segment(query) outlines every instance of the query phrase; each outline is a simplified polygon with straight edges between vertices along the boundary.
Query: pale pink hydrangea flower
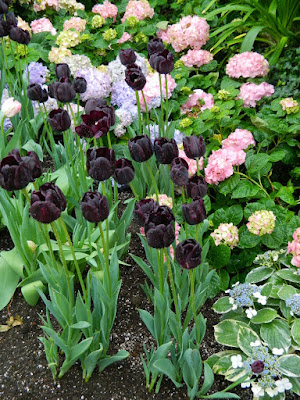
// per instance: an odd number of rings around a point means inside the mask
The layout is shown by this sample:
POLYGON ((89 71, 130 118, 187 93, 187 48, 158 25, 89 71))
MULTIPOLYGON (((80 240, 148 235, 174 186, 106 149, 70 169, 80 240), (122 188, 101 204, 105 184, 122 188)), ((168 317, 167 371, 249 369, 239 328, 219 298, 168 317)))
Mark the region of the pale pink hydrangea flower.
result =
POLYGON ((27 30, 29 33, 31 37, 32 35, 32 31, 28 23, 22 19, 22 18, 18 16, 17 19, 17 26, 22 29, 25 30, 27 30))
POLYGON ((234 171, 233 169, 233 165, 230 159, 228 159, 228 153, 223 149, 219 149, 221 150, 213 151, 209 157, 207 166, 205 169, 205 178, 206 182, 210 184, 214 184, 218 185, 222 181, 233 175, 234 171))
POLYGON ((67 30, 74 29, 78 31, 79 32, 83 32, 85 29, 87 21, 84 19, 79 18, 81 17, 71 17, 70 19, 65 21, 63 26, 63 30, 67 30))
POLYGON ((121 20, 123 24, 128 18, 132 16, 137 18, 139 20, 143 20, 147 18, 148 17, 152 19, 154 14, 154 9, 152 8, 147 0, 129 0, 129 1, 126 8, 125 13, 121 20))
POLYGON ((230 134, 226 139, 222 141, 222 147, 223 149, 230 148, 237 150, 244 150, 248 148, 251 145, 255 146, 255 141, 252 134, 249 130, 243 129, 236 129, 234 132, 230 133, 230 134))
MULTIPOLYGON (((181 148, 180 147, 184 147, 182 146, 179 147, 179 154, 178 157, 182 158, 186 161, 188 165, 188 169, 189 175, 190 177, 196 174, 197 172, 197 161, 193 159, 188 158, 185 153, 183 149, 181 148)), ((202 156, 199 160, 199 170, 201 170, 203 169, 204 159, 202 156)))
POLYGON ((262 83, 258 85, 253 83, 248 82, 241 85, 239 94, 236 99, 242 99, 243 101, 243 106, 246 107, 254 107, 256 106, 256 102, 260 100, 265 96, 270 97, 274 92, 274 86, 265 82, 262 83))
POLYGON ((197 16, 187 16, 182 18, 179 22, 168 27, 168 38, 173 48, 177 53, 189 47, 196 50, 200 49, 204 45, 205 45, 209 38, 209 30, 210 28, 206 20, 197 16))
POLYGON ((59 0, 43 0, 39 1, 35 1, 33 6, 33 10, 36 12, 43 11, 47 9, 45 8, 52 8, 56 11, 59 11, 60 7, 59 2, 59 0))
POLYGON ((184 64, 185 66, 189 67, 198 66, 196 67, 201 67, 202 65, 210 63, 213 59, 213 54, 208 51, 204 50, 188 50, 187 54, 181 57, 180 59, 184 64))
POLYGON ((124 43, 128 41, 132 42, 132 35, 126 32, 125 31, 120 39, 119 38, 117 42, 120 44, 124 43))
POLYGON ((107 0, 105 0, 103 4, 99 4, 95 5, 92 9, 92 12, 95 13, 100 14, 104 19, 109 18, 113 18, 113 22, 117 21, 116 20, 116 17, 118 13, 118 9, 117 6, 111 3, 107 0))
POLYGON ((49 32, 54 36, 55 36, 57 32, 56 30, 49 19, 44 17, 39 19, 38 19, 31 22, 31 28, 34 34, 42 32, 49 32))
POLYGON ((292 98, 285 98, 280 101, 280 105, 282 106, 282 110, 287 112, 287 114, 296 113, 299 111, 299 105, 297 101, 292 98))
POLYGON ((71 51, 65 47, 57 47, 59 48, 52 47, 50 53, 49 51, 48 57, 49 61, 57 64, 58 63, 62 62, 63 59, 72 55, 71 51))
POLYGON ((230 59, 226 67, 226 74, 232 78, 241 78, 239 77, 248 78, 263 77, 267 75, 269 71, 269 65, 267 60, 261 54, 254 52, 242 52, 244 53, 237 54, 230 59))
MULTIPOLYGON (((155 73, 147 75, 146 84, 143 90, 148 110, 159 107, 160 105, 160 94, 159 75, 157 71, 155 73)), ((165 79, 167 79, 168 93, 168 98, 170 98, 173 92, 177 85, 171 75, 167 74, 161 76, 162 82, 162 86, 163 98, 166 99, 166 90, 165 79)), ((144 99, 142 95, 141 91, 138 92, 142 110, 145 111, 145 106, 144 99)))
POLYGON ((288 248, 287 253, 293 255, 293 257, 291 261, 291 264, 299 268, 300 266, 300 243, 297 241, 293 240, 293 241, 288 243, 288 248))
POLYGON ((238 232, 238 228, 231 223, 221 223, 218 228, 214 230, 214 232, 210 234, 213 238, 216 246, 218 246, 221 244, 227 245, 232 249, 236 246, 238 245, 239 239, 238 232))
POLYGON ((298 242, 300 243, 300 227, 298 228, 297 228, 295 232, 293 234, 293 239, 298 242))
POLYGON ((165 30, 159 29, 156 34, 158 38, 160 38, 163 42, 170 43, 170 41, 168 35, 168 29, 165 30))
POLYGON ((256 235, 261 236, 266 234, 270 234, 274 231, 275 225, 276 217, 272 211, 262 210, 258 211, 256 211, 249 217, 247 225, 248 230, 252 233, 256 235))
POLYGON ((234 148, 228 147, 225 149, 220 149, 222 150, 225 157, 231 162, 233 166, 237 166, 243 164, 245 161, 246 157, 246 153, 242 150, 238 150, 234 148))
POLYGON ((192 109, 193 108, 201 107, 200 108, 200 110, 203 111, 206 109, 210 109, 214 106, 214 102, 212 94, 204 92, 202 89, 196 89, 193 94, 189 95, 187 102, 181 107, 181 109, 182 113, 186 113, 192 109), (204 102, 204 104, 200 106, 199 101, 201 98, 204 102))
POLYGON ((158 200, 156 194, 151 195, 153 196, 149 196, 146 198, 152 198, 153 200, 158 202, 160 206, 169 206, 167 207, 172 208, 173 206, 173 202, 171 197, 169 197, 165 194, 159 194, 158 196, 158 200))

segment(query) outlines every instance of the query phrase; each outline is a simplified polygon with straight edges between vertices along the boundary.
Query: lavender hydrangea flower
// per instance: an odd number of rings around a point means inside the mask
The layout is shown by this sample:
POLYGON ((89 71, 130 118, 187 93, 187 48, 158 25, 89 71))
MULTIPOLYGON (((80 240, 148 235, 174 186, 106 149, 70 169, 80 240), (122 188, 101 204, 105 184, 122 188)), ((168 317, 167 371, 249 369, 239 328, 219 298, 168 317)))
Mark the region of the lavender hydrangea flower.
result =
POLYGON ((30 84, 37 84, 44 85, 46 81, 46 77, 49 72, 48 68, 41 63, 37 62, 32 62, 28 65, 28 69, 27 71, 27 67, 24 72, 26 79, 28 79, 28 73, 29 71, 29 76, 30 84))
POLYGON ((10 118, 5 118, 4 121, 3 126, 4 132, 8 131, 13 125, 12 124, 10 118))
POLYGON ((293 315, 300 316, 300 294, 295 294, 286 299, 286 306, 290 308, 290 313, 293 317, 293 315))
POLYGON ((115 105, 120 108, 124 105, 128 105, 129 103, 133 105, 136 104, 136 95, 134 90, 128 86, 128 85, 125 80, 114 83, 112 87, 111 97, 111 101, 112 105, 115 105))
POLYGON ((100 71, 95 68, 88 68, 90 69, 81 70, 77 71, 75 77, 80 77, 84 78, 87 82, 87 88, 85 92, 79 95, 82 101, 86 101, 90 99, 104 98, 108 97, 111 91, 111 80, 108 74, 100 71))
MULTIPOLYGON (((150 133, 151 141, 154 142, 155 138, 159 137, 159 126, 156 124, 152 124, 154 125, 150 125, 150 133)), ((174 135, 174 140, 176 141, 177 145, 179 145, 183 143, 183 138, 185 137, 184 133, 176 129, 175 128, 174 135)), ((149 129, 149 125, 147 128, 149 129)), ((170 125, 170 123, 167 124, 170 125)))

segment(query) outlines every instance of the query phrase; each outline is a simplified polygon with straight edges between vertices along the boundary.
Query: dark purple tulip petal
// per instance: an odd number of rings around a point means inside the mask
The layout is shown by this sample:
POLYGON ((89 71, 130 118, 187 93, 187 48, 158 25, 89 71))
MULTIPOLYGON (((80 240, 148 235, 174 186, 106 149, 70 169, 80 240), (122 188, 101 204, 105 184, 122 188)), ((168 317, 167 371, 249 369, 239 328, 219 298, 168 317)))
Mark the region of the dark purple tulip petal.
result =
POLYGON ((150 62, 151 67, 161 74, 169 74, 174 68, 174 56, 169 50, 165 49, 162 52, 158 53, 152 53, 152 54, 149 59, 149 64, 150 62))
POLYGON ((149 58, 152 54, 156 53, 160 53, 164 51, 165 49, 165 47, 163 43, 162 39, 158 38, 154 38, 149 42, 147 46, 149 58))
POLYGON ((143 89, 146 83, 146 78, 143 73, 141 69, 138 65, 134 64, 130 64, 126 66, 125 76, 125 80, 128 85, 134 90, 136 91, 141 90, 143 89))
POLYGON ((85 106, 84 106, 86 114, 90 114, 91 111, 98 111, 103 107, 107 106, 108 107, 106 100, 102 99, 89 99, 85 104, 85 106))
POLYGON ((56 63, 55 69, 56 75, 58 79, 65 77, 69 77, 68 78, 71 76, 71 72, 69 67, 68 64, 64 63, 58 63, 57 65, 56 63))
POLYGON ((188 182, 189 178, 188 167, 187 163, 183 158, 177 157, 175 158, 174 158, 171 164, 170 177, 175 184, 179 186, 185 186, 188 182))
POLYGON ((201 254, 202 250, 198 242, 194 239, 187 239, 177 245, 175 252, 176 259, 179 265, 180 264, 183 268, 187 269, 191 269, 195 268, 199 265, 201 264, 201 254))
POLYGON ((144 162, 148 160, 153 154, 153 151, 151 142, 148 136, 146 135, 140 135, 142 136, 137 136, 129 140, 128 145, 129 150, 130 154, 134 161, 139 162, 144 162))
POLYGON ((162 164, 171 164, 174 158, 178 157, 179 152, 178 147, 174 139, 169 140, 165 138, 161 137, 160 137, 154 140, 154 152, 158 162, 162 164))
POLYGON ((28 45, 30 41, 30 36, 29 32, 18 27, 14 27, 9 30, 9 35, 10 39, 20 44, 28 45))
POLYGON ((201 157, 205 154, 206 148, 204 140, 202 136, 197 136, 193 135, 191 136, 186 136, 183 140, 184 150, 188 158, 192 159, 196 159, 201 157))
POLYGON ((120 60, 123 65, 134 64, 137 58, 136 54, 135 54, 134 50, 130 49, 124 49, 126 50, 121 49, 119 55, 120 60))
POLYGON ((97 223, 104 221, 108 217, 109 213, 109 206, 107 198, 98 192, 89 191, 83 195, 81 203, 81 210, 84 217, 86 219, 90 222, 97 223))
POLYGON ((48 121, 53 130, 57 131, 58 132, 63 132, 70 128, 71 124, 71 120, 69 115, 67 111, 65 110, 59 109, 55 109, 57 110, 53 110, 50 112, 48 121))
POLYGON ((148 245, 154 248, 162 248, 170 246, 174 242, 175 238, 175 219, 173 214, 171 210, 166 206, 159 206, 155 211, 151 213, 146 217, 145 228, 145 233, 148 245))
POLYGON ((123 158, 116 161, 115 177, 118 183, 123 185, 129 183, 133 180, 135 175, 135 171, 131 161, 127 159, 123 158))
POLYGON ((48 100, 48 95, 47 90, 42 88, 41 85, 34 83, 36 84, 30 84, 27 89, 27 95, 30 100, 34 101, 38 101, 41 103, 42 103, 48 100))
POLYGON ((187 195, 192 198, 202 197, 203 198, 207 193, 207 184, 204 178, 201 176, 194 175, 194 176, 190 178, 186 186, 187 195))
POLYGON ((113 150, 105 147, 101 147, 96 149, 89 149, 87 152, 87 166, 88 174, 93 178, 99 181, 103 181, 111 177, 114 172, 115 168, 115 154, 113 150))
POLYGON ((76 93, 80 93, 80 94, 85 92, 87 88, 87 81, 82 77, 77 77, 79 78, 75 78, 73 82, 73 86, 76 93))
POLYGON ((68 103, 72 101, 76 96, 76 93, 71 83, 67 82, 59 82, 58 85, 55 86, 55 93, 57 100, 63 103, 68 103))
POLYGON ((144 199, 142 200, 141 200, 135 204, 134 215, 138 224, 143 227, 145 224, 146 219, 148 218, 151 213, 156 212, 160 204, 152 199, 144 199))
POLYGON ((190 225, 196 225, 200 223, 205 219, 206 219, 206 211, 203 199, 201 198, 195 198, 192 203, 182 205, 182 211, 185 221, 190 225))

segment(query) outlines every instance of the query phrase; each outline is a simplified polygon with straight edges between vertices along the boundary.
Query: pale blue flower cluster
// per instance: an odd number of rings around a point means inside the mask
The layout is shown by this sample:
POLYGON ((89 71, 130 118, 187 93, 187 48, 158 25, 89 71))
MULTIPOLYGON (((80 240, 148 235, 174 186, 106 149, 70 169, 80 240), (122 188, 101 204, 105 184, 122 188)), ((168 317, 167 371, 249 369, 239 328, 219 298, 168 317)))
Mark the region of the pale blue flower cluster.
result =
POLYGON ((119 107, 125 106, 127 109, 126 105, 130 104, 131 105, 135 105, 136 103, 136 95, 134 90, 123 80, 118 82, 114 83, 112 87, 111 97, 111 101, 112 105, 119 107))
POLYGON ((253 294, 258 292, 260 293, 262 289, 256 285, 252 284, 245 283, 243 284, 239 284, 233 288, 229 290, 229 295, 234 299, 234 303, 235 303, 237 307, 252 307, 253 305, 253 294))
POLYGON ((86 69, 82 69, 76 72, 75 77, 83 77, 87 82, 87 88, 85 92, 80 95, 82 101, 86 101, 90 99, 99 99, 99 98, 103 99, 109 96, 111 89, 111 80, 109 75, 95 68, 90 68, 86 69))
POLYGON ((46 79, 47 75, 49 72, 48 68, 41 63, 37 62, 32 62, 28 65, 28 69, 27 71, 27 66, 24 72, 26 79, 28 79, 28 73, 29 71, 29 76, 30 84, 38 84, 42 85, 46 83, 46 79))
POLYGON ((291 309, 290 311, 291 315, 293 315, 300 316, 300 294, 295 294, 286 299, 286 306, 290 308, 291 309))

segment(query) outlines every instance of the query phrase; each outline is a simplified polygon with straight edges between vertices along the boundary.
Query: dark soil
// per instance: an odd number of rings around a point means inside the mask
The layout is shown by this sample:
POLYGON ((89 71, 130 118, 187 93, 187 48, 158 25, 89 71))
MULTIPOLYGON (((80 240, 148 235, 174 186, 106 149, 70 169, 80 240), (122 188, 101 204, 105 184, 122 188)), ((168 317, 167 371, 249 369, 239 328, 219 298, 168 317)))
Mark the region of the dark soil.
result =
MULTIPOLYGON (((140 268, 134 264, 129 255, 124 259, 131 267, 121 266, 122 286, 119 299, 117 316, 112 334, 110 350, 111 354, 123 349, 129 351, 130 357, 121 363, 113 365, 100 374, 94 373, 88 384, 82 381, 81 369, 79 364, 74 365, 63 378, 54 382, 45 358, 43 347, 38 338, 43 335, 40 325, 41 321, 38 314, 45 316, 45 307, 41 300, 36 307, 30 307, 24 300, 20 292, 16 292, 10 306, 0 312, 0 324, 5 324, 9 314, 22 317, 23 324, 0 334, 1 361, 0 366, 0 400, 7 400, 114 400, 148 400, 152 399, 163 400, 187 400, 186 391, 176 389, 169 380, 163 379, 159 395, 148 393, 145 387, 145 380, 140 355, 143 351, 143 342, 148 346, 152 344, 152 338, 140 319, 137 308, 150 308, 140 285, 144 283, 145 277, 140 268)), ((219 316, 211 311, 212 299, 203 306, 202 313, 207 319, 207 332, 200 348, 203 359, 224 348, 214 341, 213 326, 218 323, 219 316)), ((131 228, 132 236, 130 252, 140 256, 144 255, 137 234, 138 227, 133 224, 131 228)), ((10 250, 13 246, 7 231, 2 231, 0 238, 0 249, 10 250)), ((229 385, 220 376, 216 376, 212 393, 221 390, 229 385)), ((243 400, 253 399, 250 390, 243 390, 239 387, 232 391, 238 393, 243 400)), ((288 395, 287 400, 296 400, 296 396, 288 395)), ((123 193, 123 199, 127 198, 129 193, 123 193)))

